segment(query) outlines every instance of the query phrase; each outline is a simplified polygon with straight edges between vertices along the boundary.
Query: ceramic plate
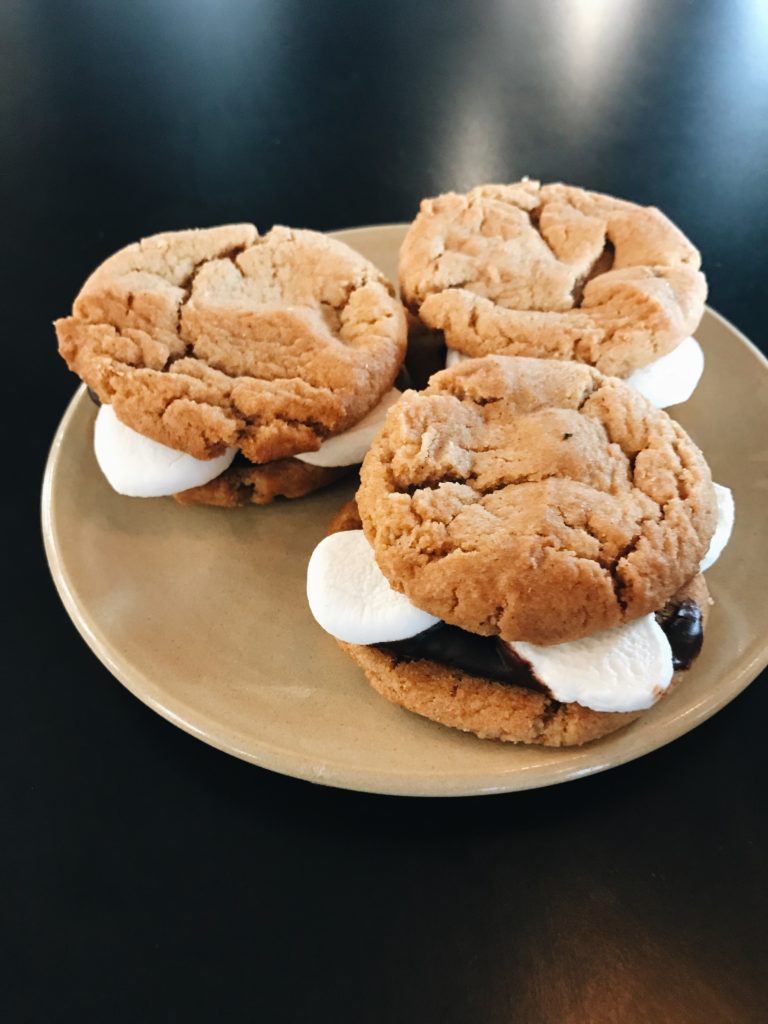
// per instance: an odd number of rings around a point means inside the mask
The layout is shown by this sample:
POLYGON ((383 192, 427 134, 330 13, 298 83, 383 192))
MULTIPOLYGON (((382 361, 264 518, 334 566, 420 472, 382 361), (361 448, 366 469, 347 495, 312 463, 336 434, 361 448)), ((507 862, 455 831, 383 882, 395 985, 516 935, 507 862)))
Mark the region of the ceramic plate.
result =
MULTIPOLYGON (((685 682, 634 725, 584 748, 557 750, 489 742, 439 726, 388 704, 371 689, 362 674, 310 617, 305 598, 305 565, 334 511, 354 493, 354 483, 344 483, 307 498, 266 507, 231 510, 180 507, 171 499, 129 499, 112 492, 97 468, 92 449, 94 407, 81 387, 59 426, 48 461, 43 490, 43 528, 49 564, 63 603, 83 637, 110 672, 140 699, 176 725, 221 750, 274 771, 338 787, 390 794, 425 795, 472 795, 540 787, 607 769, 652 751, 693 728, 734 698, 768 662, 768 605, 763 596, 768 547, 763 511, 768 491, 768 362, 743 336, 717 314, 708 310, 697 334, 706 352, 706 371, 693 399, 674 412, 708 456, 715 479, 735 490, 737 529, 728 548, 707 578, 715 602, 702 653, 685 682)), ((337 232, 335 236, 356 247, 395 280, 397 252, 405 227, 388 225, 337 232)))

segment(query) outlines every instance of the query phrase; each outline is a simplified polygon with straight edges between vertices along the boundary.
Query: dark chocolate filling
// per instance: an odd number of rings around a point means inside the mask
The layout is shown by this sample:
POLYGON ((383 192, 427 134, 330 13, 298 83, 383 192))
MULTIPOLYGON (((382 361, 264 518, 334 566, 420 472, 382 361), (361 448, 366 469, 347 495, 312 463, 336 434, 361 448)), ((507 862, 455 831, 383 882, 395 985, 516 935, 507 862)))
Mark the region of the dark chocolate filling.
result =
POLYGON ((671 644, 674 670, 687 670, 700 652, 703 641, 703 631, 701 610, 698 604, 689 598, 679 603, 670 602, 662 609, 656 613, 656 618, 671 644))
MULTIPOLYGON (((378 649, 401 661, 409 662, 421 660, 433 661, 478 677, 548 693, 547 687, 539 680, 528 662, 512 653, 506 644, 497 637, 480 636, 441 622, 410 638, 373 645, 378 649)), ((688 599, 678 603, 669 603, 655 616, 671 645, 675 670, 687 669, 702 648, 703 634, 700 607, 693 601, 688 599)))
POLYGON ((497 637, 487 637, 471 633, 455 626, 441 622, 414 636, 398 641, 376 644, 377 648, 401 661, 429 660, 462 670, 472 675, 505 683, 548 692, 535 675, 529 663, 516 655, 497 637))

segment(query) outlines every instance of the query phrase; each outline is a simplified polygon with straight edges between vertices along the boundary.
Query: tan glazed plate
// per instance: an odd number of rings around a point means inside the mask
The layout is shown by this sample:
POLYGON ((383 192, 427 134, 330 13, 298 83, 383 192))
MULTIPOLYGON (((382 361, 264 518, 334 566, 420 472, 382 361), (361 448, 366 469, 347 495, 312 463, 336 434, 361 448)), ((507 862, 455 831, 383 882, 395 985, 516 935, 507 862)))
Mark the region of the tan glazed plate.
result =
MULTIPOLYGON (((93 407, 83 387, 75 394, 56 434, 46 469, 42 500, 44 539, 51 572, 65 606, 81 634, 109 671, 140 699, 176 725, 221 750, 277 772, 338 787, 389 794, 440 796, 482 794, 540 787, 601 771, 646 754, 694 728, 734 698, 768 662, 768 609, 763 586, 768 547, 763 511, 768 494, 768 362, 744 337, 717 314, 708 310, 697 335, 706 352, 706 371, 693 399, 674 412, 707 455, 716 480, 734 489, 737 514, 733 540, 706 578, 715 601, 702 653, 685 682, 635 724, 591 745, 561 750, 488 742, 435 724, 388 704, 372 690, 359 670, 312 620, 305 600, 305 565, 334 511, 354 493, 354 483, 344 483, 304 499, 258 508, 231 510, 179 506, 171 499, 131 499, 114 494, 98 470, 92 450, 93 407)), ((336 232, 395 279, 397 252, 405 226, 387 225, 336 232)))

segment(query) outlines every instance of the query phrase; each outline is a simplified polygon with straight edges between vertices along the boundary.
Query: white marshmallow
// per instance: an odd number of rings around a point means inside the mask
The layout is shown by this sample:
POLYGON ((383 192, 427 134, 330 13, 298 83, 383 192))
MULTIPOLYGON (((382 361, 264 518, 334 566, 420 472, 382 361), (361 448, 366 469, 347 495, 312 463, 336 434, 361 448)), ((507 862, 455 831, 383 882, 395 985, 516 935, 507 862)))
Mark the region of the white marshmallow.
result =
POLYGON ((682 403, 689 399, 698 383, 704 368, 704 352, 695 338, 689 337, 682 341, 675 349, 644 367, 637 370, 627 378, 627 382, 658 408, 664 408, 682 403))
MULTIPOLYGON (((704 355, 700 345, 692 336, 683 341, 672 351, 633 373, 626 381, 658 408, 664 408, 685 402, 692 394, 703 372, 704 364, 704 355)), ((446 355, 446 369, 470 357, 456 350, 448 348, 446 355)))
POLYGON ((309 561, 307 573, 307 598, 313 615, 323 629, 342 641, 364 645, 401 639, 413 636, 439 622, 437 618, 413 606, 405 596, 393 590, 376 563, 373 550, 361 529, 332 534, 318 544, 309 561))
POLYGON ((715 531, 706 554, 702 560, 699 567, 702 572, 710 568, 717 560, 730 539, 735 519, 735 504, 731 490, 724 486, 713 483, 717 504, 717 522, 715 531))
POLYGON ((388 410, 400 397, 401 392, 393 387, 365 417, 346 431, 325 440, 317 451, 301 453, 293 456, 307 464, 324 467, 341 467, 361 463, 373 440, 383 425, 388 410))
POLYGON ((237 448, 228 448, 224 454, 210 460, 201 460, 145 437, 121 422, 110 405, 101 405, 96 418, 94 436, 94 448, 97 461, 106 478, 115 491, 126 496, 151 497, 170 495, 209 482, 228 468, 235 456, 237 448))
POLYGON ((597 711, 625 712, 645 709, 653 705, 658 696, 668 687, 673 675, 672 651, 668 640, 652 613, 628 624, 599 632, 578 640, 550 646, 541 646, 520 642, 509 643, 509 647, 520 657, 530 663, 535 674, 549 689, 556 700, 566 703, 575 702, 597 711))

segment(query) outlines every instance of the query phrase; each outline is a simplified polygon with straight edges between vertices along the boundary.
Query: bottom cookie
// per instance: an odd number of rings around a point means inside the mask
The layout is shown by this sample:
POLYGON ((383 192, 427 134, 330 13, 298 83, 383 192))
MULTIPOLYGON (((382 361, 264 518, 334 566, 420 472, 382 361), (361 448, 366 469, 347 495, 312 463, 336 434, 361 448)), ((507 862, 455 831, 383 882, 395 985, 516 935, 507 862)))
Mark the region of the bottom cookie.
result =
POLYGON ((206 484, 174 494, 175 501, 183 505, 209 505, 228 508, 250 504, 261 505, 267 504, 279 497, 291 499, 302 497, 324 487, 356 470, 357 466, 335 467, 321 467, 308 464, 296 459, 288 458, 262 464, 245 464, 237 462, 219 476, 206 484))
MULTIPOLYGON (((637 720, 646 712, 598 712, 575 703, 562 703, 539 691, 475 676, 431 660, 402 660, 375 646, 362 646, 336 641, 363 671, 374 689, 392 703, 444 725, 475 734, 480 738, 557 747, 581 745, 605 736, 637 720)), ((705 628, 711 601, 703 575, 698 574, 675 595, 673 604, 691 600, 699 606, 705 628)), ((330 524, 329 533, 361 527, 355 503, 351 501, 339 511, 330 524)), ((677 671, 666 693, 684 680, 687 671, 677 671)))

